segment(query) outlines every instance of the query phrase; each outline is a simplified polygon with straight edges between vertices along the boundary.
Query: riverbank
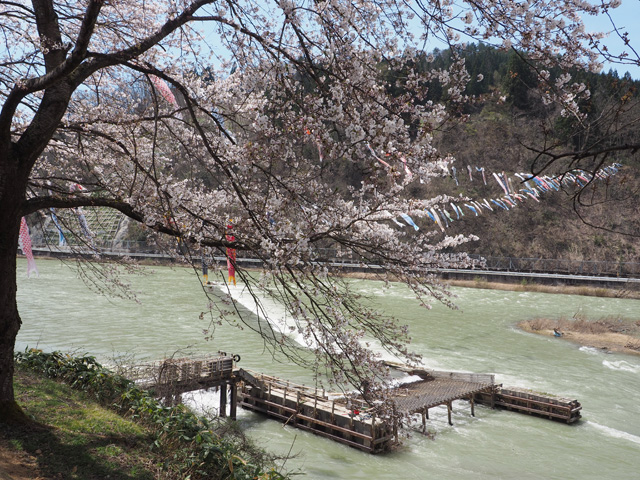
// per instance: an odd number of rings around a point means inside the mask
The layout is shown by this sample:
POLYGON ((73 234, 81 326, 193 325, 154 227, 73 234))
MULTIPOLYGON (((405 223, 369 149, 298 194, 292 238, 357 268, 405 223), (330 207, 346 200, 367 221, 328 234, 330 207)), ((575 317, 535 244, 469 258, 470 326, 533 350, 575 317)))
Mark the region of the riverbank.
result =
POLYGON ((532 333, 554 337, 584 346, 610 352, 616 352, 635 355, 640 355, 640 321, 618 318, 604 318, 596 320, 589 320, 580 317, 555 319, 545 318, 538 318, 519 322, 518 326, 525 331, 532 333), (560 337, 556 336, 555 331, 561 333, 560 337))
POLYGON ((0 479, 23 480, 44 480, 61 478, 124 479, 135 478, 144 479, 171 478, 167 475, 159 476, 164 459, 161 451, 151 449, 154 437, 151 429, 125 418, 102 406, 85 393, 22 368, 16 368, 14 383, 16 399, 28 416, 33 420, 31 424, 10 426, 0 425, 0 479))
MULTIPOLYGON (((441 279, 442 284, 458 287, 523 292, 535 292, 557 294, 588 296, 611 298, 619 298, 640 299, 640 289, 625 289, 596 287, 585 285, 580 286, 560 285, 546 285, 528 281, 517 283, 491 282, 483 279, 471 280, 441 279)), ((379 274, 364 272, 347 272, 340 275, 346 278, 377 280, 381 279, 379 274)))
POLYGON ((534 282, 510 283, 491 282, 482 280, 446 280, 448 284, 461 287, 499 290, 510 291, 535 292, 571 295, 590 296, 610 298, 619 298, 640 299, 640 290, 597 287, 590 286, 548 285, 538 284, 534 282))

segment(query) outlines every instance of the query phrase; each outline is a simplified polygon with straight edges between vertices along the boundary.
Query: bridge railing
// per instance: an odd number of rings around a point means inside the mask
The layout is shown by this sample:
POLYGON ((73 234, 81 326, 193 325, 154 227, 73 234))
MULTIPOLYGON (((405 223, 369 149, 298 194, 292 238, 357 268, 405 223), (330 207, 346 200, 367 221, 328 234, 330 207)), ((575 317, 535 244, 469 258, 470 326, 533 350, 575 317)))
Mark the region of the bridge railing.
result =
POLYGON ((575 275, 604 276, 628 277, 635 278, 640 277, 640 262, 634 262, 573 260, 561 259, 527 258, 505 257, 483 257, 479 255, 471 255, 471 257, 477 259, 484 258, 488 270, 517 272, 540 273, 551 273, 575 275))
MULTIPOLYGON (((560 259, 505 257, 470 255, 472 259, 483 260, 483 268, 494 271, 559 274, 597 276, 610 276, 626 278, 640 278, 640 262, 606 261, 599 261, 560 259)), ((94 244, 98 250, 112 254, 126 255, 130 254, 162 256, 170 257, 174 256, 169 252, 159 249, 157 245, 145 242, 124 240, 114 244, 97 239, 94 244)), ((363 259, 343 250, 332 248, 316 248, 317 261, 329 263, 338 266, 350 266, 363 264, 363 259)), ((246 252, 237 251, 237 261, 260 261, 246 252)), ((41 244, 34 242, 34 249, 40 249, 45 248, 60 249, 51 242, 41 244)), ((70 250, 73 248, 65 247, 70 250)))

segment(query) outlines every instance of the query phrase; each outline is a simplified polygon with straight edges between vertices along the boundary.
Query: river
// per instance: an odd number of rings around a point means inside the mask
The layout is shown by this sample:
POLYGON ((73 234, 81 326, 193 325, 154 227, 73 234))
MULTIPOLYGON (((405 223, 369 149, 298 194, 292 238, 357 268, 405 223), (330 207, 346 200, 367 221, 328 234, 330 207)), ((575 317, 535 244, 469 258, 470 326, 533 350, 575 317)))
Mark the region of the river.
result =
MULTIPOLYGON (((245 431, 261 445, 273 452, 298 454, 286 461, 286 469, 304 472, 309 479, 471 479, 640 479, 640 356, 613 354, 574 345, 559 339, 524 333, 514 326, 519 320, 542 316, 572 316, 578 312, 596 318, 613 314, 640 320, 640 301, 636 300, 455 288, 457 311, 436 304, 430 312, 422 308, 404 286, 395 284, 388 289, 373 281, 359 281, 355 284, 380 309, 394 314, 410 326, 414 349, 423 355, 428 368, 496 374, 496 381, 507 387, 522 387, 578 399, 583 407, 583 419, 573 426, 477 405, 475 417, 471 417, 468 402, 454 402, 453 426, 448 426, 446 406, 430 410, 429 436, 413 431, 396 452, 373 456, 276 422, 251 412, 239 411, 239 421, 245 431)), ((138 302, 99 295, 90 290, 72 269, 58 260, 37 260, 40 276, 26 279, 26 260, 18 259, 18 303, 23 322, 17 341, 17 351, 29 347, 91 354, 108 363, 115 357, 148 360, 183 352, 231 352, 241 355, 241 366, 311 385, 311 376, 297 366, 273 360, 260 339, 250 331, 226 325, 216 327, 214 339, 207 341, 203 332, 211 327, 206 315, 200 318, 208 302, 194 273, 186 268, 155 267, 146 269, 146 275, 127 276, 138 302)))

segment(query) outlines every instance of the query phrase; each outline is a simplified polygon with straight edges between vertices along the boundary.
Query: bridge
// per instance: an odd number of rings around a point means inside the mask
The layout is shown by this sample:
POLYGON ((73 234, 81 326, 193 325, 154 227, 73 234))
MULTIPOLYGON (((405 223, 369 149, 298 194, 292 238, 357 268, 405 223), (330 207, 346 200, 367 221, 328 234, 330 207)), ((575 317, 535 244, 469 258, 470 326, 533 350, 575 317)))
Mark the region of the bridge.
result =
MULTIPOLYGON (((92 234, 91 249, 87 243, 87 239, 74 233, 78 220, 72 212, 63 209, 59 214, 57 226, 48 215, 41 227, 33 230, 32 241, 34 253, 56 256, 94 255, 96 250, 106 257, 128 256, 135 258, 147 258, 172 261, 179 255, 165 252, 158 246, 142 241, 124 240, 127 230, 128 221, 121 213, 105 207, 85 207, 83 211, 89 228, 92 234), (65 237, 65 245, 59 245, 59 225, 65 237)), ((575 283, 606 282, 613 284, 640 284, 640 262, 598 261, 563 259, 501 257, 469 255, 483 266, 470 269, 434 269, 434 273, 439 273, 446 277, 473 276, 514 281, 530 279, 546 283, 551 282, 575 283)), ((363 263, 362 259, 336 248, 316 248, 317 262, 344 271, 379 271, 381 267, 371 263, 363 263)), ((243 256, 243 252, 237 252, 237 264, 248 267, 262 265, 262 259, 243 256)), ((226 257, 221 255, 204 257, 209 262, 226 263, 226 257)), ((201 261, 200 255, 192 255, 193 261, 201 261)))

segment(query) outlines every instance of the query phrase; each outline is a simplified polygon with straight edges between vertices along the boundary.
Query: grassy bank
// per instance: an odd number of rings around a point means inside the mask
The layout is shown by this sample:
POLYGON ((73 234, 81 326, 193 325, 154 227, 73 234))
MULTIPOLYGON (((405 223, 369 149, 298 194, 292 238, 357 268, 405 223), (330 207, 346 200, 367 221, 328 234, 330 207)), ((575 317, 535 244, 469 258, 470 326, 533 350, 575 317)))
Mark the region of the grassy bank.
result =
POLYGON ((15 379, 16 399, 32 422, 15 426, 0 425, 0 479, 24 480, 29 479, 130 480, 137 479, 284 479, 273 468, 273 460, 246 440, 233 422, 215 422, 196 416, 183 406, 165 407, 121 377, 112 374, 90 357, 76 358, 57 353, 26 352, 18 355, 15 379))
POLYGON ((14 385, 18 402, 34 422, 27 425, 2 428, 0 444, 5 462, 0 465, 14 479, 58 478, 73 479, 144 479, 170 478, 169 472, 163 472, 164 454, 152 449, 154 435, 152 430, 103 407, 87 394, 73 389, 67 385, 41 376, 22 368, 17 368, 14 385))
POLYGON ((640 321, 618 317, 609 317, 591 320, 581 316, 575 316, 570 318, 562 317, 557 319, 539 318, 520 322, 518 326, 528 332, 550 336, 554 336, 554 329, 563 335, 558 339, 564 339, 578 344, 608 351, 612 351, 630 354, 640 354, 640 321))

